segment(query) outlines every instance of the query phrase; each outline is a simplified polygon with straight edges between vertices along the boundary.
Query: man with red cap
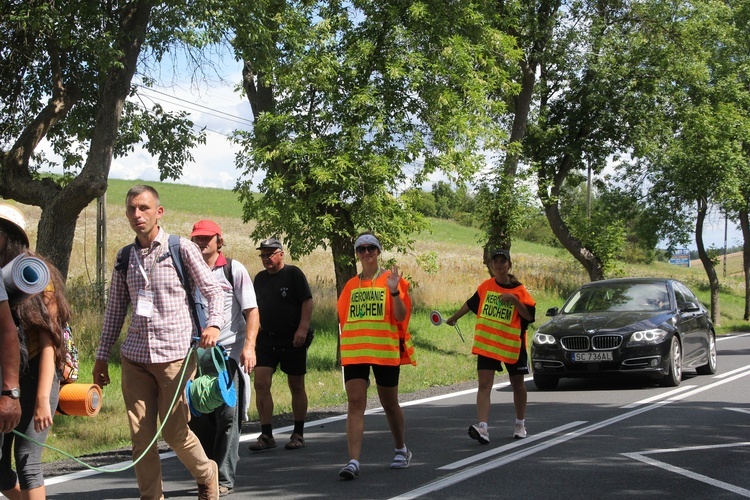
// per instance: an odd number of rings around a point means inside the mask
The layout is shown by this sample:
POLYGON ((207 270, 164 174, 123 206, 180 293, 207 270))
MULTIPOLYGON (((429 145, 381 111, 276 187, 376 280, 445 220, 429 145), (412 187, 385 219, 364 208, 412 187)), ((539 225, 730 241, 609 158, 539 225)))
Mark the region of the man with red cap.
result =
POLYGON ((226 258, 221 250, 224 245, 221 227, 212 220, 200 220, 194 224, 190 237, 199 247, 205 261, 222 288, 225 297, 224 308, 225 323, 220 333, 218 342, 226 351, 229 358, 227 368, 238 393, 237 403, 232 407, 223 404, 210 413, 191 419, 190 426, 200 440, 208 456, 219 464, 219 489, 221 497, 232 492, 234 487, 237 463, 239 459, 239 443, 242 421, 246 420, 250 399, 250 385, 249 374, 255 367, 255 344, 259 326, 259 316, 253 284, 245 266, 236 260, 226 258))

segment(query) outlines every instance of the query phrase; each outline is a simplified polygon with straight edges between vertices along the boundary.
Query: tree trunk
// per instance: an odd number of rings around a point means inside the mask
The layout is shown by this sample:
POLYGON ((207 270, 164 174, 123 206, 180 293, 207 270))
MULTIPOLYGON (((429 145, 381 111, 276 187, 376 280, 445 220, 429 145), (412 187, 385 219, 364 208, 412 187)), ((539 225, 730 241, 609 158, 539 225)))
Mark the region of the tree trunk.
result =
POLYGON ((575 259, 581 263, 587 272, 591 281, 596 281, 604 279, 604 268, 601 260, 572 235, 560 214, 558 204, 554 203, 544 203, 544 210, 553 232, 563 246, 573 255, 575 259))
POLYGON ((510 230, 514 197, 514 184, 518 169, 521 145, 526 133, 529 112, 534 92, 534 87, 536 80, 536 70, 538 66, 537 62, 521 60, 520 67, 522 73, 521 90, 519 94, 514 100, 514 117, 509 140, 509 145, 498 187, 498 200, 491 215, 487 241, 484 250, 484 263, 489 267, 489 252, 498 247, 510 250, 512 244, 510 230))
POLYGON ((539 171, 537 189, 539 198, 541 202, 552 231, 560 242, 576 260, 580 262, 587 272, 591 281, 596 281, 604 279, 604 266, 601 259, 574 237, 561 215, 559 209, 560 193, 564 182, 573 165, 572 159, 568 156, 561 161, 558 169, 552 173, 552 179, 545 176, 543 171, 539 171))
MULTIPOLYGON (((337 298, 341 293, 348 280, 357 274, 356 260, 354 256, 353 243, 351 238, 343 235, 340 231, 330 241, 333 258, 336 282, 337 298)), ((340 337, 337 337, 336 366, 341 366, 340 337)), ((355 229, 351 227, 347 234, 354 234, 355 229)))
POLYGON ((746 321, 750 321, 750 219, 747 208, 739 211, 740 226, 743 236, 743 270, 745 286, 745 305, 743 319, 746 321))
POLYGON ((105 192, 122 110, 129 91, 150 19, 153 1, 142 1, 129 4, 123 10, 120 20, 119 47, 123 53, 119 63, 107 73, 102 84, 100 101, 96 119, 96 127, 91 131, 89 151, 85 164, 80 173, 63 189, 48 179, 32 179, 29 169, 28 159, 30 153, 21 156, 26 159, 20 164, 14 164, 11 170, 3 163, 4 182, 9 186, 10 197, 20 202, 42 207, 42 214, 39 224, 36 251, 51 261, 67 279, 77 218, 81 211, 92 201, 105 192))
POLYGON ((698 209, 695 232, 696 245, 700 259, 704 267, 710 286, 710 308, 711 318, 715 327, 720 327, 720 317, 719 282, 718 276, 713 262, 707 254, 703 240, 703 226, 708 209, 708 205, 705 199, 698 200, 698 209))

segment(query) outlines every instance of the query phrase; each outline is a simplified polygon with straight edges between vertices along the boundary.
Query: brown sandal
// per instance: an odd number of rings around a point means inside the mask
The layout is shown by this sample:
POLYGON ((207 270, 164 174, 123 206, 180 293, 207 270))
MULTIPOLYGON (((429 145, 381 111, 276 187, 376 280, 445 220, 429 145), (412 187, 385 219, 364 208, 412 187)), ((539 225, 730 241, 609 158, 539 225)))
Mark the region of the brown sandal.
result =
POLYGON ((290 450, 300 449, 305 447, 305 442, 304 437, 297 433, 293 433, 290 438, 290 441, 285 445, 285 449, 290 450))
POLYGON ((274 438, 264 434, 262 434, 258 437, 257 442, 249 445, 249 450, 254 452, 258 452, 276 448, 276 442, 274 438))

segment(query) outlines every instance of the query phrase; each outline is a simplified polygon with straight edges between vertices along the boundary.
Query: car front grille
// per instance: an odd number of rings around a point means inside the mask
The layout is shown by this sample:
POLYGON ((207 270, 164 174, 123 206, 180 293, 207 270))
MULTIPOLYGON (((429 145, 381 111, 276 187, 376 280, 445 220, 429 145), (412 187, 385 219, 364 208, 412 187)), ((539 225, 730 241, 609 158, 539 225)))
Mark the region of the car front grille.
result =
POLYGON ((593 348, 596 350, 601 350, 616 349, 621 345, 622 341, 622 336, 618 335, 600 335, 592 337, 593 348))
POLYGON ((622 336, 618 335, 598 335, 593 337, 581 336, 574 336, 562 337, 560 341, 563 348, 569 351, 587 351, 593 346, 593 350, 606 350, 619 348, 622 342, 622 336))
POLYGON ((560 339, 561 344, 564 349, 572 351, 585 351, 589 349, 589 337, 583 336, 572 336, 568 337, 564 337, 560 339))

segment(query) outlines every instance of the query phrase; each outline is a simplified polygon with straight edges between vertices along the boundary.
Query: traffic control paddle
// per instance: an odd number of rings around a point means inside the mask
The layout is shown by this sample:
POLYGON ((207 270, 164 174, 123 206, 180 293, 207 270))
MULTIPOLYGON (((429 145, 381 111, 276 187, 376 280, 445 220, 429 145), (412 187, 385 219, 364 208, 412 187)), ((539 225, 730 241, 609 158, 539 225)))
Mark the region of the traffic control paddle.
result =
MULTIPOLYGON (((446 322, 442 317, 439 311, 435 310, 430 312, 430 322, 435 326, 439 326, 446 322)), ((458 335, 465 344, 465 341, 462 335, 459 327, 457 323, 454 326, 458 335)))

